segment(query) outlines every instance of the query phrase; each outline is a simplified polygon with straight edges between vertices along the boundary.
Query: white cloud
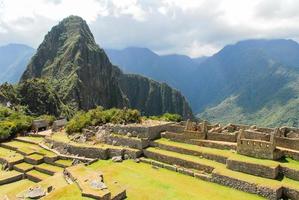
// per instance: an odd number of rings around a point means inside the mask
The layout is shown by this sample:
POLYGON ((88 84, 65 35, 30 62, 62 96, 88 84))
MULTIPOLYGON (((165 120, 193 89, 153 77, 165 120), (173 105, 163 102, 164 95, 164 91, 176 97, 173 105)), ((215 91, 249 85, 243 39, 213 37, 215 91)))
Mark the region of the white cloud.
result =
POLYGON ((299 6, 299 1, 295 0, 201 0, 83 0, 28 0, 24 1, 16 0, 0 0, 0 44, 19 42, 37 47, 49 29, 65 17, 72 14, 81 16, 88 22, 99 44, 107 48, 123 48, 129 46, 136 46, 147 47, 162 53, 183 53, 192 56, 209 55, 214 53, 226 44, 249 38, 286 38, 299 39, 299 14, 296 10, 299 6))

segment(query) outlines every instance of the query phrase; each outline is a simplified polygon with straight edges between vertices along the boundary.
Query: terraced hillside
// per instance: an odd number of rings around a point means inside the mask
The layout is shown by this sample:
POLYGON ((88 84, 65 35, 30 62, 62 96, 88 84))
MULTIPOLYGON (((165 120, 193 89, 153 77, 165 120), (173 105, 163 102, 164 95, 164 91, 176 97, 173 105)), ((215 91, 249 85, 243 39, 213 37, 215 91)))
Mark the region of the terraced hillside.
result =
POLYGON ((187 125, 173 124, 167 123, 160 126, 146 127, 115 125, 109 128, 113 133, 101 137, 101 143, 97 139, 99 135, 95 135, 83 142, 76 141, 63 132, 57 132, 47 137, 32 137, 28 136, 18 137, 10 141, 2 142, 0 146, 0 160, 2 164, 0 178, 0 198, 14 199, 18 197, 24 197, 29 194, 28 189, 44 191, 41 199, 167 199, 237 200, 253 200, 264 199, 277 200, 282 198, 296 200, 299 196, 299 151, 282 147, 277 147, 283 154, 282 158, 278 160, 261 159, 242 155, 237 153, 237 142, 233 141, 234 135, 226 133, 220 137, 221 133, 203 138, 202 132, 186 130, 187 125), (228 137, 230 141, 226 141, 228 137))

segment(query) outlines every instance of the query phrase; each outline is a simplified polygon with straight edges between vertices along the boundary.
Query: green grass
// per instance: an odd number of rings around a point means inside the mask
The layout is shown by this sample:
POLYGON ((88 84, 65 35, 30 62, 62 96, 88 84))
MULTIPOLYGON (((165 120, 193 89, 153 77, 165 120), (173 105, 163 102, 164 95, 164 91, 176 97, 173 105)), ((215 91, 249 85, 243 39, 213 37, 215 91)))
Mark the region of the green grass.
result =
POLYGON ((198 146, 196 145, 189 144, 177 142, 172 141, 165 138, 160 138, 162 139, 155 140, 155 142, 162 144, 168 145, 181 148, 185 148, 184 149, 196 151, 209 154, 217 155, 225 157, 229 157, 235 154, 233 151, 229 150, 223 150, 211 148, 198 146))
POLYGON ((64 171, 63 170, 63 168, 56 166, 44 163, 38 165, 35 167, 39 167, 39 168, 47 170, 55 173, 60 172, 64 171))
POLYGON ((56 190, 50 193, 50 194, 43 198, 43 200, 54 200, 52 199, 59 200, 92 200, 91 198, 83 197, 81 196, 81 192, 77 185, 75 183, 59 188, 56 190))
POLYGON ((17 195, 22 191, 27 189, 35 184, 35 183, 27 179, 24 179, 22 180, 8 184, 2 185, 0 187, 0 199, 4 199, 3 196, 6 195, 10 198, 8 199, 16 199, 16 195, 17 195))
POLYGON ((21 174, 21 173, 14 170, 10 170, 12 171, 0 171, 0 180, 3 180, 8 178, 17 176, 21 174))
POLYGON ((65 166, 71 166, 72 164, 72 160, 62 159, 58 159, 60 160, 57 160, 54 162, 65 166))
POLYGON ((218 168, 216 169, 216 173, 219 174, 226 176, 227 176, 240 180, 244 180, 244 181, 263 186, 265 186, 273 188, 277 188, 281 187, 282 183, 279 181, 271 179, 264 178, 240 172, 230 170, 224 167, 225 168, 218 168))
POLYGON ((116 181, 121 185, 126 188, 127 192, 128 200, 144 199, 145 200, 157 200, 161 199, 166 200, 220 200, 254 200, 265 199, 256 195, 246 193, 216 184, 204 181, 165 169, 153 169, 150 165, 142 163, 136 163, 130 160, 128 160, 121 163, 114 163, 111 161, 99 161, 87 167, 101 170, 104 174, 104 180, 110 182, 116 181))
POLYGON ((280 164, 282 165, 280 166, 286 167, 292 169, 298 170, 299 172, 299 161, 294 160, 290 158, 284 158, 286 159, 282 160, 280 164))
POLYGON ((32 154, 28 156, 25 157, 38 161, 36 160, 39 160, 43 159, 43 156, 38 154, 32 154))
POLYGON ((3 159, 7 160, 9 162, 13 162, 18 161, 23 159, 23 156, 20 154, 14 151, 4 148, 0 147, 0 157, 3 159))
POLYGON ((32 166, 31 164, 24 162, 21 163, 14 166, 24 171, 27 171, 33 168, 33 164, 32 166))
POLYGON ((24 142, 16 141, 9 141, 11 142, 7 142, 3 144, 8 145, 12 147, 16 148, 20 151, 23 152, 28 155, 29 154, 35 153, 39 153, 48 156, 52 156, 56 155, 52 152, 42 148, 43 147, 37 146, 39 145, 24 142))
POLYGON ((169 156, 176 158, 179 158, 184 160, 193 162, 210 166, 214 168, 221 168, 225 167, 225 165, 217 162, 215 161, 210 160, 196 156, 182 154, 170 151, 168 151, 151 147, 146 149, 148 151, 164 155, 169 156))
POLYGON ((16 137, 19 139, 30 142, 33 142, 37 144, 43 142, 44 138, 43 137, 39 137, 25 136, 18 136, 20 137, 16 137))
POLYGON ((271 160, 261 159, 251 157, 238 154, 236 154, 228 158, 231 160, 239 161, 248 163, 252 164, 265 165, 263 166, 274 167, 278 167, 280 163, 276 161, 271 160))
POLYGON ((36 170, 32 170, 26 173, 26 174, 36 177, 42 180, 44 180, 50 177, 50 176, 44 173, 40 172, 36 170))

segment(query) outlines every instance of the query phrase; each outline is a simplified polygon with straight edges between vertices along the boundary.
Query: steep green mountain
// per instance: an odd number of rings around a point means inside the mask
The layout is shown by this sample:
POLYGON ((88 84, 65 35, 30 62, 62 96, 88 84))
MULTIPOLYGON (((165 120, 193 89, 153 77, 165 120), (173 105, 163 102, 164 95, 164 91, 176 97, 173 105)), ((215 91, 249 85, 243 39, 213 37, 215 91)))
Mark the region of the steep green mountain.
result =
POLYGON ((47 79, 57 93, 61 102, 75 109, 82 109, 86 110, 94 107, 100 105, 106 108, 117 107, 127 107, 138 108, 147 115, 157 115, 166 112, 178 113, 185 117, 192 117, 192 112, 185 98, 177 91, 164 84, 159 83, 143 77, 137 77, 125 74, 117 67, 111 64, 103 49, 96 44, 93 36, 87 24, 82 18, 75 16, 71 16, 63 20, 48 33, 34 55, 21 78, 21 85, 29 79, 38 78, 47 79), (140 96, 131 95, 135 89, 142 90, 142 93, 138 93, 140 96), (128 83, 135 82, 139 87, 131 87, 128 83), (145 97, 150 104, 142 104, 145 97), (152 105, 162 105, 154 107, 152 105))
POLYGON ((289 40, 248 40, 232 45, 227 46, 219 52, 202 63, 196 74, 199 74, 197 85, 198 101, 197 110, 202 112, 199 116, 208 120, 218 122, 231 122, 257 124, 267 126, 287 125, 294 126, 299 126, 299 121, 298 117, 299 111, 299 72, 298 68, 299 46, 296 42, 289 40))
POLYGON ((0 47, 0 72, 1 70, 0 77, 0 84, 5 82, 14 83, 18 82, 20 78, 35 50, 32 48, 28 46, 20 44, 8 44, 8 45, 0 47))

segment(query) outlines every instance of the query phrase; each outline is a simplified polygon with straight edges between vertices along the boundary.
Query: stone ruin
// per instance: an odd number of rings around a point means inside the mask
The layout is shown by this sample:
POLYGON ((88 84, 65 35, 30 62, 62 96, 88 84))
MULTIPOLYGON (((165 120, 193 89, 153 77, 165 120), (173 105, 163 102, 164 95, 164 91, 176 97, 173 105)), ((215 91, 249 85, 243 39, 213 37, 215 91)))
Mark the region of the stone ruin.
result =
POLYGON ((271 134, 270 137, 269 141, 267 141, 262 139, 258 139, 246 138, 244 129, 240 129, 237 140, 237 153, 253 157, 265 159, 276 160, 280 159, 282 156, 281 152, 276 148, 276 139, 279 133, 279 129, 275 129, 274 133, 271 134))
POLYGON ((34 120, 32 123, 32 129, 36 132, 42 131, 43 130, 47 130, 49 126, 49 123, 45 120, 34 120))

